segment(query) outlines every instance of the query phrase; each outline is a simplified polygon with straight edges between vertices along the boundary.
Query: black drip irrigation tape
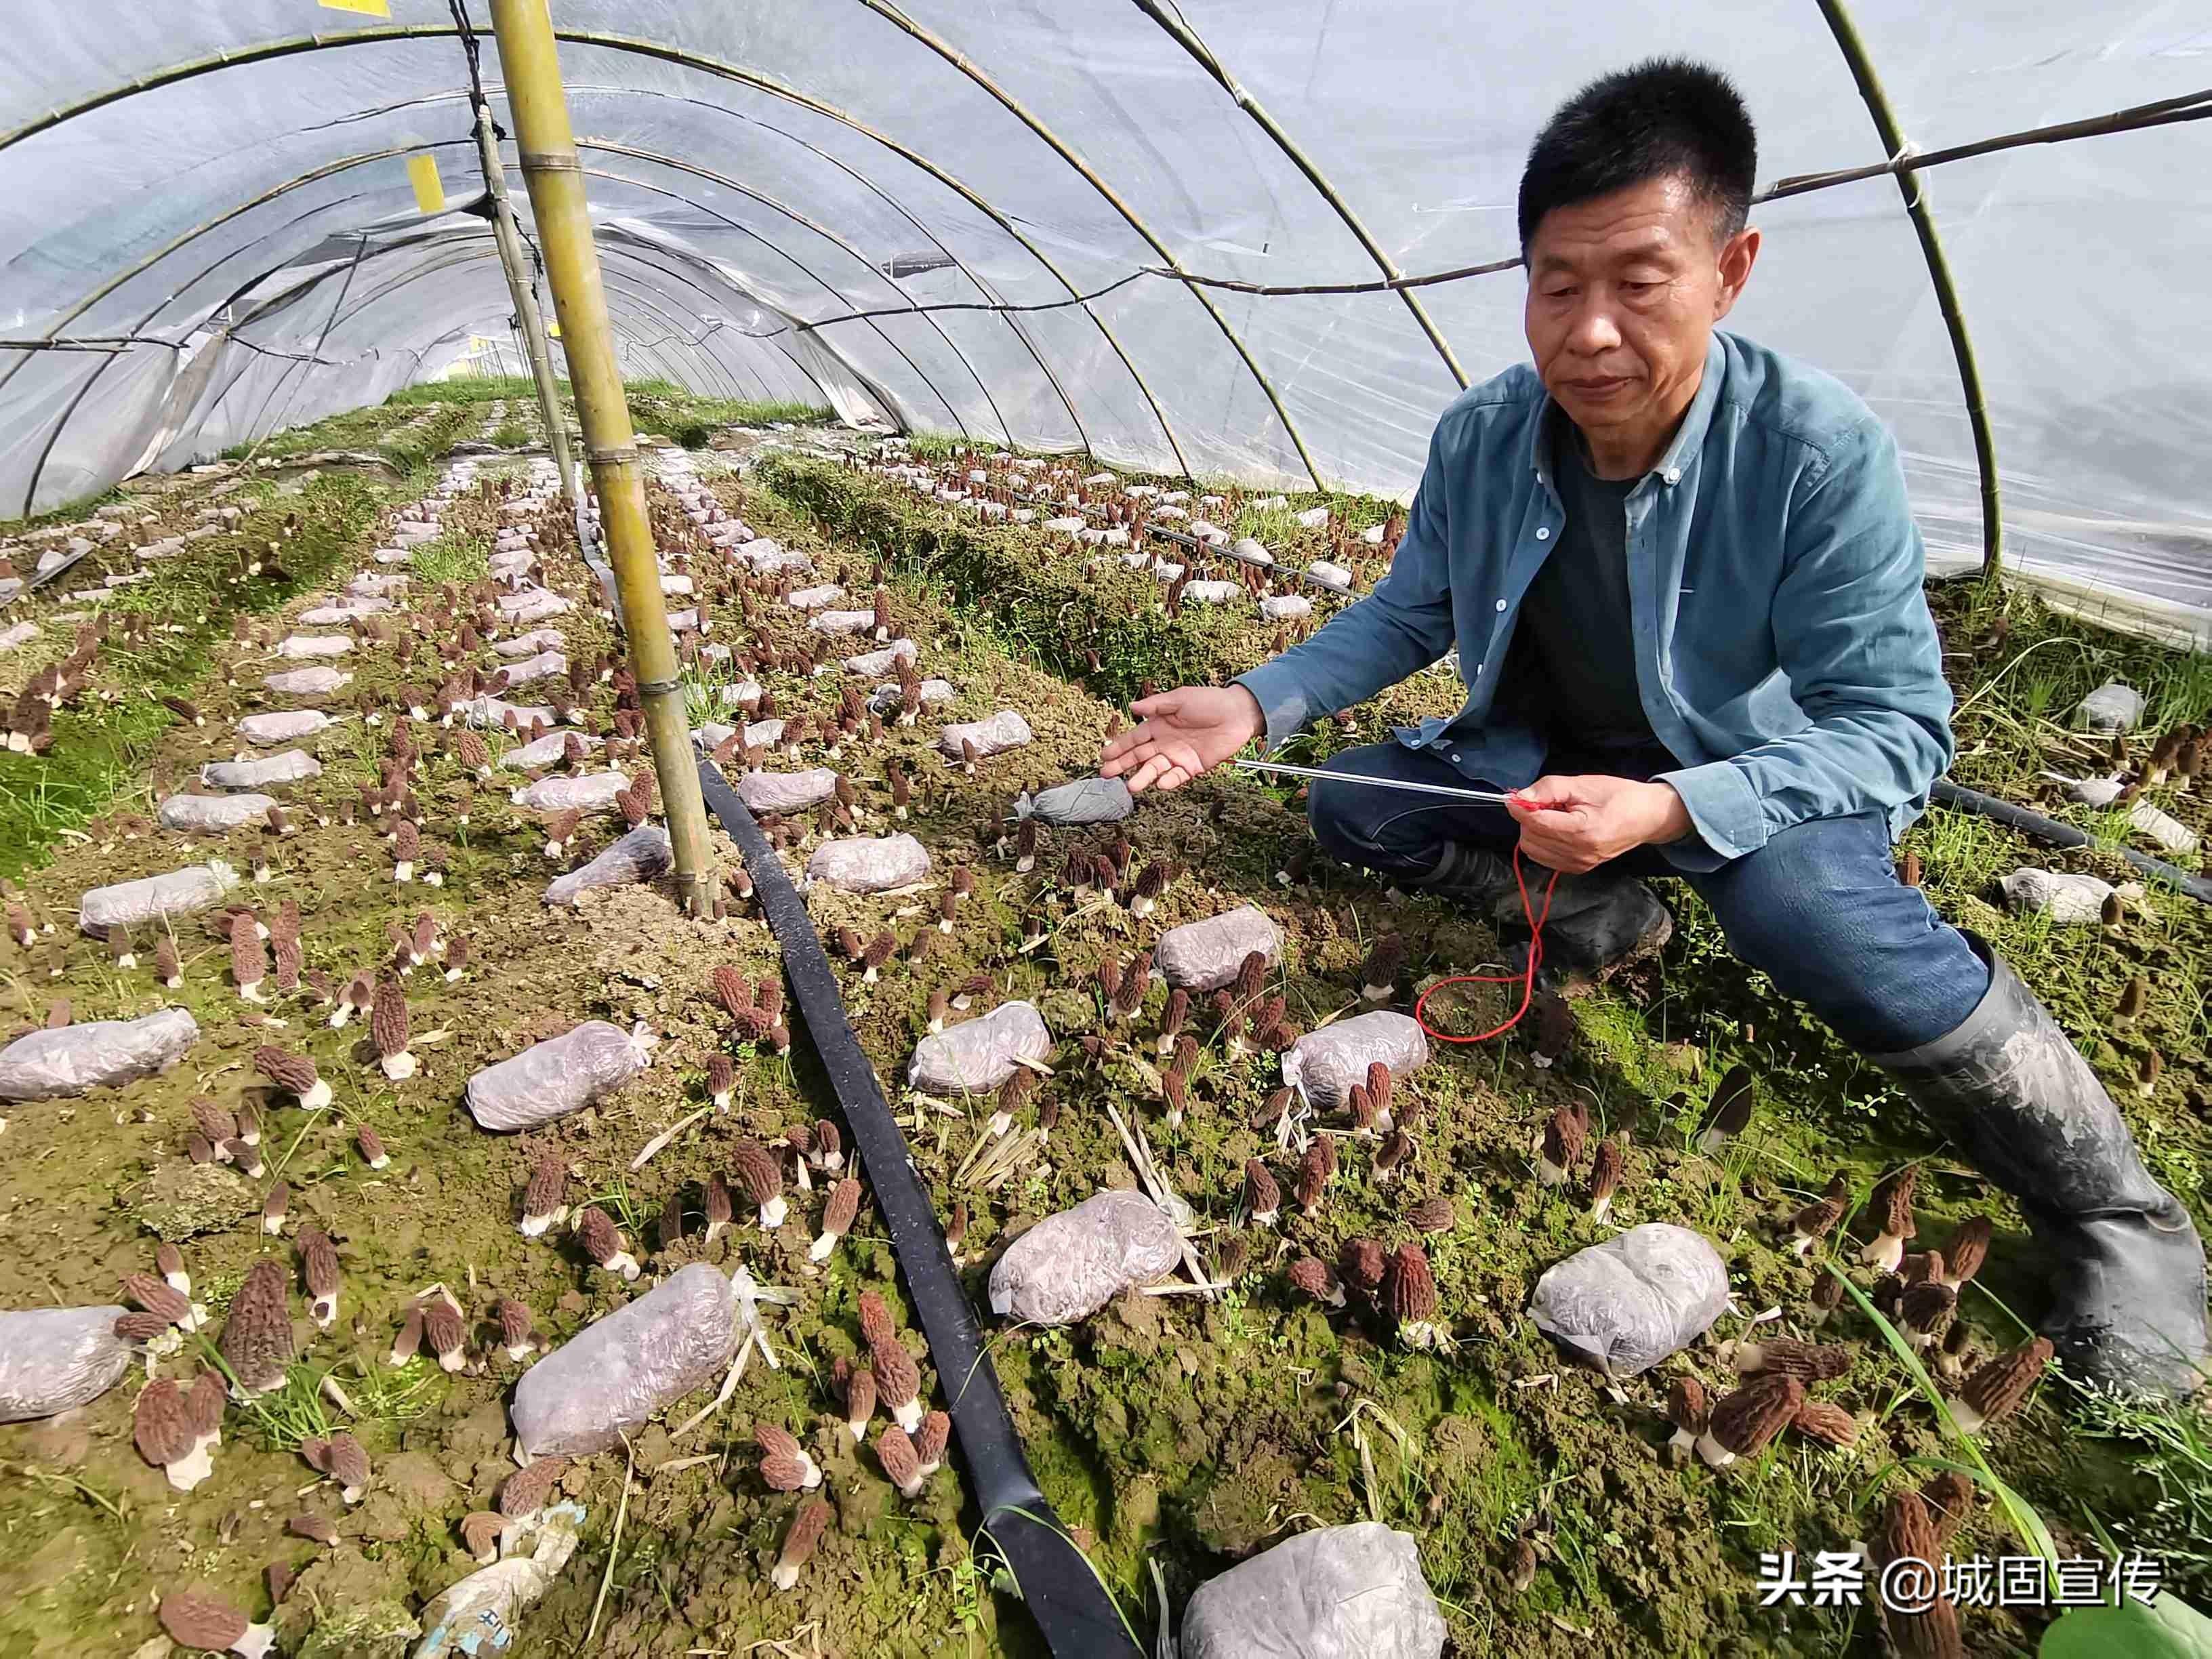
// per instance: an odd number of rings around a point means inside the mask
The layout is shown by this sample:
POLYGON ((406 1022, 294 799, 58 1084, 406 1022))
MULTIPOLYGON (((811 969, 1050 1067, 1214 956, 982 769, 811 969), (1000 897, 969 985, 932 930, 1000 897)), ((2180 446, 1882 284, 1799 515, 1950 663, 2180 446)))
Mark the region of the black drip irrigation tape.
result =
POLYGON ((777 939, 791 991, 836 1094, 869 1179, 939 1378, 987 1532, 1000 1552, 1054 1659, 1128 1659, 1140 1652, 1109 1593, 1059 1522, 1030 1473, 927 1191, 911 1164, 906 1142, 846 1014, 839 987, 805 905, 746 807, 712 760, 702 760, 699 776, 706 804, 739 848, 763 910, 777 939))
POLYGON ((1991 819, 2056 846, 2087 847, 2118 854, 2149 877, 2208 905, 2212 905, 2212 878, 2194 875, 2173 865, 2115 842, 2102 840, 2077 827, 2056 820, 2006 801, 1939 778, 1931 790, 1934 801, 1991 819))

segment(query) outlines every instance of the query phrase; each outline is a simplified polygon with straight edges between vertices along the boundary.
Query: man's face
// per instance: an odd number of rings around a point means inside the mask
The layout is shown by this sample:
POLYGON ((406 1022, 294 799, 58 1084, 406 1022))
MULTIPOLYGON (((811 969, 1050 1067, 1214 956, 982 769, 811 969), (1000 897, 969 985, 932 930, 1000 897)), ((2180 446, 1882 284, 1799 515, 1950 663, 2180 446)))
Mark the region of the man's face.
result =
POLYGON ((1550 210, 1537 226, 1528 250, 1525 330, 1543 384, 1574 422, 1594 440, 1639 438, 1670 429, 1693 396, 1704 368, 1712 327, 1732 307, 1755 258, 1759 234, 1748 228, 1717 243, 1711 210, 1679 175, 1652 179, 1594 200, 1550 210))

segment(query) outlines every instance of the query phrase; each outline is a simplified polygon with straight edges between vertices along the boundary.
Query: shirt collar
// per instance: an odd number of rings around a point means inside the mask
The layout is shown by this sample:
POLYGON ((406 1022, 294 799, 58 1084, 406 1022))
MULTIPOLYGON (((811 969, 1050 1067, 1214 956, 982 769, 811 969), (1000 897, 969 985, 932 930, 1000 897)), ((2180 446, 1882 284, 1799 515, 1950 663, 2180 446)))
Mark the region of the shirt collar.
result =
MULTIPOLYGON (((1698 388, 1668 448, 1645 477, 1656 474, 1666 485, 1679 483, 1690 458, 1703 443, 1710 428, 1726 371, 1726 356, 1717 329, 1709 343, 1707 363, 1698 388)), ((1566 422, 1565 411, 1547 392, 1539 419, 1534 424, 1528 461, 1540 483, 1556 481, 1555 422, 1566 422)))

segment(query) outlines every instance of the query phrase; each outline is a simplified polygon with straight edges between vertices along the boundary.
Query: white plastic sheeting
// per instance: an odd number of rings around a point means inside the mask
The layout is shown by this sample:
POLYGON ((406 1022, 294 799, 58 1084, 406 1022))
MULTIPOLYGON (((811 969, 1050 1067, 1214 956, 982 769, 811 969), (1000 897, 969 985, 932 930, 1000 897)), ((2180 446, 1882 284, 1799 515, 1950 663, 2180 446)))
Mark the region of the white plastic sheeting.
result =
MULTIPOLYGON (((1092 304, 1005 315, 988 307, 1054 305, 1172 259, 1188 270, 1271 285, 1374 280, 1378 261, 1263 129, 1139 5, 1060 0, 552 0, 626 368, 725 395, 800 398, 867 416, 1145 467, 1406 493, 1455 376, 1399 295, 1259 297, 1142 275, 1092 304), (951 302, 978 307, 801 326, 831 316, 951 302)), ((0 351, 0 514, 42 506, 387 393, 507 333, 507 301, 484 222, 460 210, 477 194, 463 52, 445 0, 390 0, 390 21, 289 0, 153 9, 118 0, 18 0, 0 84, 0 336, 161 339, 118 353, 0 351), (416 213, 405 161, 435 155, 453 212, 416 213)), ((2182 125, 1965 161, 1918 175, 1945 240, 1989 393, 2006 500, 2008 561, 2204 628, 2212 608, 2212 512, 2192 485, 2207 438, 2212 342, 2196 326, 2212 244, 2212 182, 2199 125, 2182 125)), ((1178 13, 1218 61, 1302 149, 1397 270, 1418 273, 1512 256, 1517 175, 1528 138, 1557 101, 1595 72, 1660 51, 1707 58, 1738 76, 1761 125, 1763 180, 1881 161, 1874 125, 1816 6, 1717 0, 1559 9, 1411 0, 1190 0, 1178 13)), ((1767 249, 1735 325, 1840 374, 1897 428, 1938 568, 1979 558, 1978 479, 1957 370, 1899 191, 1885 176, 1760 208, 1767 249)), ((1953 8, 1864 0, 1853 15, 1911 143, 1924 150, 2194 91, 2206 80, 2203 21, 2173 4, 1972 0, 1953 8)), ((1518 271, 1419 289, 1436 332, 1472 380, 1522 357, 1518 271)), ((477 3, 495 117, 507 122, 486 9, 477 3)))

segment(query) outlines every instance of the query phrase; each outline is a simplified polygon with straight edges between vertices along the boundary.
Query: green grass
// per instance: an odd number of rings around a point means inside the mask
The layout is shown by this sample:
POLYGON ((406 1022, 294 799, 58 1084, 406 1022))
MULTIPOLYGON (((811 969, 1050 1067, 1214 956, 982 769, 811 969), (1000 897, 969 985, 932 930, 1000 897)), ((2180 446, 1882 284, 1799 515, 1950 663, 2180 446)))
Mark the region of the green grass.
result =
POLYGON ((490 548, 486 537, 451 530, 418 546, 414 550, 409 565, 413 574, 424 583, 433 585, 447 583, 470 584, 486 576, 490 548))

